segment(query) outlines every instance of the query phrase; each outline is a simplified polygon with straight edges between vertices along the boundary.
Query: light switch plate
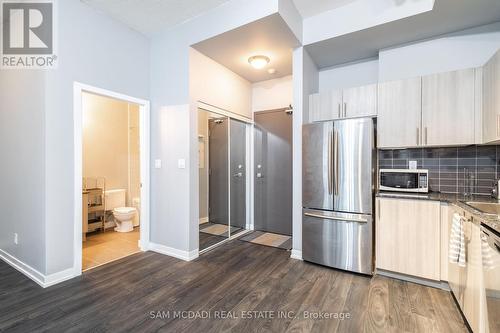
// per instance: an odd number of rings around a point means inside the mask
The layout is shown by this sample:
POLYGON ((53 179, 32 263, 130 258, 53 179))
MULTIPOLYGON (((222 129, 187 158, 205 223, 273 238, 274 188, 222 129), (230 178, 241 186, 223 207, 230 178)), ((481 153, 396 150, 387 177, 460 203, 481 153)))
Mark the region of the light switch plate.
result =
POLYGON ((417 169, 417 161, 413 160, 410 160, 409 163, 409 169, 413 170, 417 169))
POLYGON ((162 161, 160 159, 156 159, 154 162, 154 167, 157 169, 161 169, 162 165, 162 161))
POLYGON ((186 163, 185 159, 179 159, 178 162, 178 168, 181 169, 185 169, 186 167, 186 163))

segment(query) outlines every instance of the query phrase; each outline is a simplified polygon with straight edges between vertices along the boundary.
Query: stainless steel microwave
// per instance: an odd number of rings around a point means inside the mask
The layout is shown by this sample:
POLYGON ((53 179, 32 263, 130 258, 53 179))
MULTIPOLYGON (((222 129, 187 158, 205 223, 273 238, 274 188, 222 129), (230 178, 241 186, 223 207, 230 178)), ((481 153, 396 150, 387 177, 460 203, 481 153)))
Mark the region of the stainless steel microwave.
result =
POLYGON ((426 193, 429 191, 428 184, 428 170, 420 169, 379 169, 379 190, 388 191, 409 192, 426 193))

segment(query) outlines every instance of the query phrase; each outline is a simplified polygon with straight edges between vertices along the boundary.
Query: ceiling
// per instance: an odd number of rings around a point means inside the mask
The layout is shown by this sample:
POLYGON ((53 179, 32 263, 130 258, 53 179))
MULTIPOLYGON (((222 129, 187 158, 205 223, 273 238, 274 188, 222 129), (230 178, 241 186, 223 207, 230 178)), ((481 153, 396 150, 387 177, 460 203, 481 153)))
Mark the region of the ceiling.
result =
POLYGON ((358 0, 292 0, 295 6, 303 18, 310 17, 321 13, 327 11, 346 5, 353 2, 358 0))
POLYGON ((251 82, 257 82, 285 76, 292 74, 292 49, 300 44, 294 35, 278 13, 264 18, 193 45, 194 48, 219 63, 251 82), (271 61, 267 67, 258 71, 248 64, 248 58, 254 55, 264 55, 269 57, 271 61), (277 73, 269 74, 266 70, 273 67, 277 73))
POLYGON ((80 0, 92 7, 109 15, 115 19, 146 35, 151 35, 159 31, 165 30, 202 14, 230 0, 125 0, 80 0))
POLYGON ((378 56, 379 50, 440 35, 494 22, 500 21, 500 0, 436 0, 434 9, 428 12, 377 26, 371 28, 350 33, 305 46, 319 68, 323 68, 378 56))

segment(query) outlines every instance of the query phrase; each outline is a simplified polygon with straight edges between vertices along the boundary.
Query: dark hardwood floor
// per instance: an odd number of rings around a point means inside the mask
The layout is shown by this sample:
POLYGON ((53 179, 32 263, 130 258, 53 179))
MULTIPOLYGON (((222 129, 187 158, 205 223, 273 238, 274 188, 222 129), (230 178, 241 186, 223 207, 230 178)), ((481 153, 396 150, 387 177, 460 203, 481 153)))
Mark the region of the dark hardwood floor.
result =
POLYGON ((205 233, 200 231, 199 234, 199 249, 200 251, 218 243, 228 238, 226 237, 205 233))
POLYGON ((0 332, 205 332, 254 332, 258 331, 277 332, 467 332, 461 317, 448 292, 381 277, 368 278, 290 259, 288 251, 233 240, 192 262, 186 262, 150 252, 136 254, 86 272, 83 276, 46 289, 41 288, 0 260, 0 332), (308 314, 325 314, 337 318, 317 319, 307 318, 308 314), (209 316, 212 318, 175 318, 181 313, 173 311, 184 311, 183 315, 209 316))

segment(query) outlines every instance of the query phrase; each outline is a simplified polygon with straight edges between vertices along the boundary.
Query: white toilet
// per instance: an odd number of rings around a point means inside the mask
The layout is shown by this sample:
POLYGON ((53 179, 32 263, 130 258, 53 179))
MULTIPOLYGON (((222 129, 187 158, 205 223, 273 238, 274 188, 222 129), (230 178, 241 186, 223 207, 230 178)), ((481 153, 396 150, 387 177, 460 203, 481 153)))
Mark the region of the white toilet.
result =
POLYGON ((112 210, 116 225, 114 230, 118 232, 129 232, 133 230, 134 218, 137 212, 136 208, 132 207, 125 207, 126 195, 126 189, 117 189, 115 190, 106 190, 106 199, 105 203, 106 207, 106 211, 112 210))

